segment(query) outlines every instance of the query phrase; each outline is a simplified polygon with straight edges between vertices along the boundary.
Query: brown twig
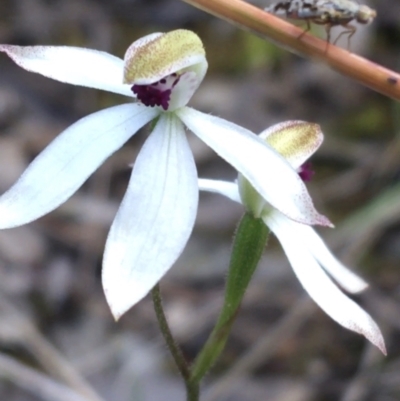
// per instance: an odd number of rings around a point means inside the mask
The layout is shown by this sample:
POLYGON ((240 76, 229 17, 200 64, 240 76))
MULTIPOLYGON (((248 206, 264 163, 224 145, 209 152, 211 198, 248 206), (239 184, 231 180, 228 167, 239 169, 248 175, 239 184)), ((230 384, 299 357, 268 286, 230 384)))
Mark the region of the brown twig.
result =
POLYGON ((336 46, 309 34, 302 34, 303 30, 277 17, 241 0, 183 0, 183 1, 225 20, 235 24, 260 36, 276 42, 290 51, 324 62, 340 73, 351 78, 376 91, 396 100, 400 100, 400 74, 385 68, 375 63, 336 46))

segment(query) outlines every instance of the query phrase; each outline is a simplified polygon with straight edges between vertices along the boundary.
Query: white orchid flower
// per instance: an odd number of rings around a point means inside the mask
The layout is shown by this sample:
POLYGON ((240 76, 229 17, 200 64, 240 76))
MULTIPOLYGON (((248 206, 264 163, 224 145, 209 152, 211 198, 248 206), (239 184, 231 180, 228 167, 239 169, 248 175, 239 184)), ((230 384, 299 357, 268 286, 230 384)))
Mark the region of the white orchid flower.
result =
MULTIPOLYGON (((276 236, 281 244, 297 277, 305 289, 318 305, 333 319, 343 326, 363 335, 382 351, 386 355, 384 340, 377 325, 370 316, 336 286, 331 277, 345 290, 351 293, 358 293, 367 287, 367 283, 352 272, 334 257, 325 244, 311 226, 302 224, 291 219, 286 216, 274 206, 267 202, 252 186, 248 180, 239 173, 238 182, 231 182, 203 179, 199 179, 199 189, 221 194, 234 201, 244 204, 247 210, 257 217, 262 218, 265 223, 276 236)), ((262 132, 259 137, 266 141, 282 154, 301 175, 305 173, 302 168, 304 162, 317 150, 323 139, 322 133, 317 125, 298 121, 292 121, 278 124, 262 132)))
POLYGON ((146 36, 133 43, 127 50, 124 60, 104 52, 82 48, 43 46, 24 47, 0 44, 0 51, 4 52, 17 64, 25 69, 65 83, 105 90, 133 98, 132 102, 96 112, 76 122, 59 135, 29 166, 14 186, 0 197, 0 228, 10 228, 28 223, 50 212, 68 199, 103 162, 126 142, 142 127, 153 120, 151 132, 136 160, 128 187, 107 239, 103 263, 103 284, 107 300, 116 319, 146 295, 179 257, 192 231, 198 204, 198 187, 196 167, 185 134, 184 125, 245 176, 262 196, 289 218, 307 224, 329 225, 330 221, 315 210, 305 186, 284 158, 252 132, 225 120, 202 113, 185 106, 203 79, 208 67, 202 42, 192 31, 180 30, 167 33, 157 33, 146 36))

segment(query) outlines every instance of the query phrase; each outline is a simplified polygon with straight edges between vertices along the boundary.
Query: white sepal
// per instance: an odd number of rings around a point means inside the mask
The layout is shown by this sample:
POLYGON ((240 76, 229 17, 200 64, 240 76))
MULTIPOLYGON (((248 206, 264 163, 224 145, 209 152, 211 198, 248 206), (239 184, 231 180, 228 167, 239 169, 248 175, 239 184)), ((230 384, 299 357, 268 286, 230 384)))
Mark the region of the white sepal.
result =
POLYGON ((312 227, 304 225, 292 221, 288 222, 305 248, 306 246, 308 249, 319 263, 330 276, 334 278, 337 283, 346 291, 352 293, 357 293, 364 290, 369 286, 366 282, 341 263, 330 251, 324 242, 314 230, 312 227))
POLYGON ((297 277, 305 289, 313 299, 330 317, 343 326, 364 336, 373 344, 386 354, 386 350, 383 337, 378 326, 368 314, 352 300, 345 295, 332 281, 323 270, 314 256, 293 231, 291 224, 286 224, 290 221, 284 216, 277 213, 272 213, 266 218, 265 222, 278 238, 284 250, 297 277))
POLYGON ((50 212, 66 201, 107 158, 117 150, 144 125, 150 121, 157 115, 157 111, 138 104, 126 104, 106 109, 92 114, 81 119, 69 127, 53 140, 33 161, 14 185, 0 197, 0 229, 19 226, 30 222, 50 212))
POLYGON ((142 148, 136 160, 128 188, 107 239, 103 263, 103 285, 107 301, 116 320, 145 296, 169 269, 182 252, 191 233, 197 212, 198 198, 197 172, 191 151, 188 145, 183 127, 180 121, 173 114, 163 114, 142 148))
POLYGON ((99 89, 116 93, 128 96, 133 96, 129 85, 123 83, 123 75, 124 63, 122 59, 102 51, 77 47, 59 46, 28 46, 0 45, 0 51, 4 52, 18 65, 28 71, 41 74, 49 78, 69 84, 99 89))
POLYGON ((225 196, 234 201, 241 204, 240 196, 237 184, 233 182, 224 181, 220 180, 204 179, 199 178, 198 180, 199 190, 215 193, 225 196))
POLYGON ((307 224, 331 225, 328 219, 316 211, 304 184, 296 172, 285 159, 260 138, 249 131, 225 120, 202 113, 187 107, 175 111, 188 128, 223 158, 238 170, 254 187, 265 200, 293 220, 307 224))

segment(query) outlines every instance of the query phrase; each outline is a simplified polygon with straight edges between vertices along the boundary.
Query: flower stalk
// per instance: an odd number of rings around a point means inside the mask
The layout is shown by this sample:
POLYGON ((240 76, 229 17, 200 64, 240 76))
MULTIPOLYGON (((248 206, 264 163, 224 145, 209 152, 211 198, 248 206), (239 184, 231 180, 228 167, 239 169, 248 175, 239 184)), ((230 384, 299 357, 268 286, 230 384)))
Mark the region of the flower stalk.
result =
POLYGON ((187 401, 198 401, 199 397, 199 387, 198 383, 190 381, 190 372, 189 367, 179 346, 174 338, 170 329, 164 312, 159 284, 156 284, 151 292, 155 312, 160 330, 176 366, 186 386, 187 401))
POLYGON ((199 397, 199 386, 201 381, 219 357, 224 348, 239 309, 242 300, 251 278, 260 260, 268 238, 269 231, 262 219, 253 217, 251 213, 246 213, 239 223, 234 240, 228 275, 225 289, 224 302, 218 319, 208 339, 196 358, 194 364, 189 368, 180 348, 173 337, 163 310, 159 284, 155 286, 151 292, 155 311, 161 332, 177 368, 186 385, 187 401, 197 401, 199 397))
POLYGON ((183 355, 181 350, 173 337, 170 329, 164 312, 159 284, 156 284, 151 292, 154 308, 156 316, 159 326, 161 332, 164 338, 170 352, 179 371, 179 372, 185 381, 190 377, 189 368, 183 355))
POLYGON ((204 346, 197 357, 191 370, 190 383, 199 383, 204 376, 214 364, 217 359, 223 350, 240 306, 242 299, 252 276, 260 260, 266 244, 269 232, 268 228, 261 219, 253 217, 250 213, 246 213, 242 218, 238 226, 234 240, 226 286, 223 306, 216 324, 204 346))

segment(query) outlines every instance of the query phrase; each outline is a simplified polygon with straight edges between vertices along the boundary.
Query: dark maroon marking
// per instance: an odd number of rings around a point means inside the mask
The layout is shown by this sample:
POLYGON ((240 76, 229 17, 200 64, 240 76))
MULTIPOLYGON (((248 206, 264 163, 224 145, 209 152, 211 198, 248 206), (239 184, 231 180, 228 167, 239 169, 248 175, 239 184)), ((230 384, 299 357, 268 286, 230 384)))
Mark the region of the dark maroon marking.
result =
POLYGON ((133 85, 131 89, 138 99, 145 105, 150 107, 161 106, 164 110, 168 110, 170 100, 173 87, 179 82, 180 77, 175 73, 174 73, 152 84, 144 85, 133 85))
POLYGON ((298 173, 301 179, 306 182, 311 181, 312 178, 315 173, 316 172, 312 169, 312 165, 310 162, 306 162, 300 167, 300 171, 298 173))

